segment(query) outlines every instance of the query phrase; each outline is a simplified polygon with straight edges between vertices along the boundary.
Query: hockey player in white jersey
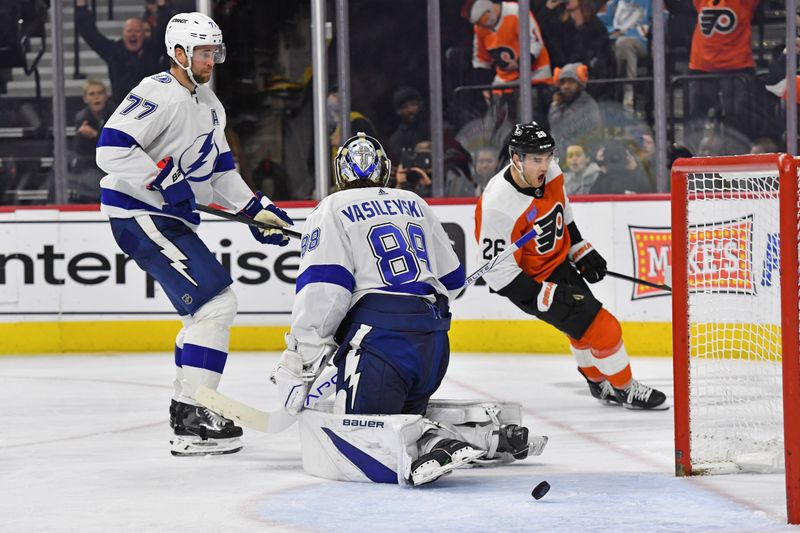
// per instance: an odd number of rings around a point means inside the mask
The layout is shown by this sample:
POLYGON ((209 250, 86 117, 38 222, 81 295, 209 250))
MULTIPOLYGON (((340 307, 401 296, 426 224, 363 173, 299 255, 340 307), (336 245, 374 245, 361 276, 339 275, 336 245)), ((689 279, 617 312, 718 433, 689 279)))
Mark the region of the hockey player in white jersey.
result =
MULTIPOLYGON (((391 166, 378 140, 359 132, 339 149, 333 165, 339 191, 322 200, 306 221, 294 304, 291 332, 287 334, 287 348, 272 374, 287 411, 296 413, 303 408, 310 382, 331 355, 338 370, 336 396, 331 414, 307 409, 301 418, 304 468, 315 475, 337 479, 424 484, 457 467, 489 455, 522 458, 528 454, 527 430, 517 424, 501 425, 497 415, 503 406, 478 403, 435 405, 429 401, 443 379, 449 360, 450 302, 464 286, 465 275, 449 239, 431 208, 416 193, 385 187, 391 166), (451 422, 468 422, 466 432, 453 431, 430 419, 432 408, 451 422), (365 429, 362 435, 354 436, 352 430, 365 429)), ((510 405, 503 414, 519 423, 519 413, 510 405)))
MULTIPOLYGON (((97 144, 97 165, 108 174, 101 181, 101 211, 109 216, 115 241, 141 268, 157 280, 184 322, 175 342, 175 392, 170 408, 170 424, 174 432, 171 451, 173 455, 199 455, 233 453, 241 449, 242 430, 230 421, 200 406, 193 398, 199 385, 217 388, 226 362, 231 328, 237 309, 237 300, 231 288, 232 278, 195 233, 200 222, 195 203, 214 203, 279 228, 293 223, 288 215, 259 194, 254 195, 237 172, 224 133, 226 114, 220 102, 207 85, 215 65, 226 59, 221 30, 213 20, 200 13, 180 13, 169 20, 164 40, 172 62, 170 70, 145 78, 126 97, 103 128, 97 144)), ((257 230, 251 227, 254 237, 264 244, 287 245, 289 239, 278 230, 257 230)))

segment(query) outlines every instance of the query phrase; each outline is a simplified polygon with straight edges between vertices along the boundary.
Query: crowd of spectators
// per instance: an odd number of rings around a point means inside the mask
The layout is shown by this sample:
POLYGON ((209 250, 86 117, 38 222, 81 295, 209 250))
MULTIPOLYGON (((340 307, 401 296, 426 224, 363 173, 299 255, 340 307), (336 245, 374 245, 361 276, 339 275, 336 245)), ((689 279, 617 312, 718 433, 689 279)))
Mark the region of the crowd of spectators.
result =
MULTIPOLYGON (((569 195, 657 191, 652 125, 651 30, 656 15, 667 22, 668 74, 684 76, 668 90, 682 90, 683 112, 670 108, 670 135, 681 138, 682 145, 671 144, 669 154, 718 155, 774 151, 784 144, 780 116, 785 97, 785 50, 776 46, 769 64, 757 64, 753 52, 753 21, 761 9, 780 7, 774 0, 664 0, 665 12, 653 14, 650 0, 530 0, 530 48, 521 52, 519 45, 519 8, 516 2, 493 0, 449 0, 441 3, 443 50, 470 50, 445 62, 444 177, 433 176, 427 70, 426 13, 424 0, 399 3, 350 0, 351 48, 363 52, 352 56, 350 131, 362 131, 383 141, 393 162, 392 185, 430 196, 436 179, 442 179, 445 196, 476 196, 508 159, 504 147, 517 116, 520 53, 530 54, 533 118, 550 129, 556 141, 569 195), (451 98, 457 88, 470 90, 466 99, 451 98), (377 15, 403 24, 372 24, 377 15)), ((309 7, 301 3, 218 0, 211 3, 225 34, 231 61, 220 69, 217 91, 228 109, 230 142, 243 175, 250 184, 279 200, 310 198, 314 193, 309 176, 297 176, 297 168, 313 168, 311 149, 309 7), (266 147, 252 145, 263 142, 265 129, 278 141, 266 147), (274 16, 262 32, 257 25, 268 13, 274 16), (307 64, 298 66, 297 56, 305 57, 307 64)), ((75 118, 68 163, 70 199, 87 203, 97 200, 99 171, 92 161, 97 134, 117 104, 142 78, 169 67, 162 40, 166 23, 175 12, 192 8, 182 0, 142 0, 141 16, 121 21, 121 39, 104 36, 85 0, 74 0, 76 33, 107 63, 109 87, 94 79, 84 83, 83 107, 75 118)), ((326 108, 331 155, 342 141, 334 48, 329 46, 331 79, 326 108)))

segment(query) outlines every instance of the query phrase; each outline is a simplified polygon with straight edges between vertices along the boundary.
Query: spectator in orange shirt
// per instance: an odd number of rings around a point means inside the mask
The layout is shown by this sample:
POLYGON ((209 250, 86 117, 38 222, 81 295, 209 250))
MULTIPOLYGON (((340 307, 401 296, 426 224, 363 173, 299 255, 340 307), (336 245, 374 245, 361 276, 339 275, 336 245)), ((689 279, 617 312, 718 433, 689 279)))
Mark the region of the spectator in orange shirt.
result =
POLYGON ((751 46, 752 35, 751 22, 760 0, 693 0, 698 20, 692 39, 689 67, 689 74, 724 74, 725 76, 708 80, 698 80, 689 84, 689 117, 706 117, 711 113, 721 122, 748 136, 759 136, 760 131, 753 131, 759 122, 757 109, 753 106, 755 78, 754 61, 751 46))

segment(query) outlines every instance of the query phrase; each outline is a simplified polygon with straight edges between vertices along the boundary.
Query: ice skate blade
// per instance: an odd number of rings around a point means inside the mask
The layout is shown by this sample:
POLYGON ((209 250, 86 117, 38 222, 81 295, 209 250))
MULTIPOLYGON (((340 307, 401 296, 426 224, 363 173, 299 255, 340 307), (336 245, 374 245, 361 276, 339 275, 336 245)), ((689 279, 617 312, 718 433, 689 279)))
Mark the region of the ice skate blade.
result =
POLYGON ((665 402, 657 406, 648 408, 634 406, 626 403, 622 405, 627 409, 639 411, 655 411, 666 410, 670 409, 670 405, 665 401, 665 402))
POLYGON ((620 407, 621 403, 617 400, 613 400, 603 399, 598 398, 596 399, 598 403, 604 406, 611 407, 620 407))
POLYGON ((240 451, 243 447, 241 441, 238 437, 226 439, 202 439, 196 436, 180 436, 176 435, 170 440, 171 448, 171 454, 174 456, 194 456, 217 455, 231 454, 240 451))

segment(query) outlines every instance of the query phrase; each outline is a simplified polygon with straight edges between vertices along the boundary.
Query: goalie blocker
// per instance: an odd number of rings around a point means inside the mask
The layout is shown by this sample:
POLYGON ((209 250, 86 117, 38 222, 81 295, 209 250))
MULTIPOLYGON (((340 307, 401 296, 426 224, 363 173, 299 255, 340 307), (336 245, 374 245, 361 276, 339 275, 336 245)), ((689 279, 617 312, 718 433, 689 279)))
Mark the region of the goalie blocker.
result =
POLYGON ((547 436, 530 436, 522 425, 520 404, 473 400, 431 400, 425 415, 368 415, 334 414, 331 402, 321 403, 316 410, 304 410, 300 422, 303 468, 310 475, 333 480, 418 485, 432 481, 458 467, 472 462, 483 465, 499 465, 541 454, 547 442, 547 436), (450 451, 452 459, 451 463, 441 466, 437 461, 426 461, 427 457, 436 453, 437 449, 450 451), (454 440, 467 443, 466 452, 458 449, 454 452, 446 447, 454 440))

